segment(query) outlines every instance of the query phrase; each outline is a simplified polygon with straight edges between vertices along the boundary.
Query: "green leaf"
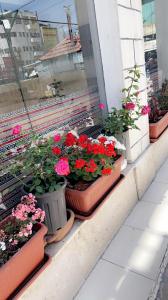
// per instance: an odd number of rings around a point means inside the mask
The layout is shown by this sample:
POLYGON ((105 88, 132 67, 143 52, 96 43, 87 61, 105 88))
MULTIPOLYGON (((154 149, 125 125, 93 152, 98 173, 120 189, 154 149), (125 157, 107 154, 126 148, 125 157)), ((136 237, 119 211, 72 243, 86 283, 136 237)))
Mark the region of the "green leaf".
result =
POLYGON ((40 194, 42 194, 44 191, 42 187, 40 186, 36 186, 36 192, 40 194))

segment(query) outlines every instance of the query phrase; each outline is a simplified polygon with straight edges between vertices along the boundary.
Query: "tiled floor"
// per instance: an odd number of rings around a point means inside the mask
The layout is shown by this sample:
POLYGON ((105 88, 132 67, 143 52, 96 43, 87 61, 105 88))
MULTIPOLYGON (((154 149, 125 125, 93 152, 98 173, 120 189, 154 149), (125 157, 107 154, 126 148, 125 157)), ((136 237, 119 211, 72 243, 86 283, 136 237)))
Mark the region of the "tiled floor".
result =
POLYGON ((168 164, 167 160, 159 171, 155 179, 141 200, 136 206, 123 225, 118 233, 104 253, 94 269, 89 276, 80 290, 75 299, 76 300, 147 300, 150 295, 159 275, 161 264, 168 246, 168 164))

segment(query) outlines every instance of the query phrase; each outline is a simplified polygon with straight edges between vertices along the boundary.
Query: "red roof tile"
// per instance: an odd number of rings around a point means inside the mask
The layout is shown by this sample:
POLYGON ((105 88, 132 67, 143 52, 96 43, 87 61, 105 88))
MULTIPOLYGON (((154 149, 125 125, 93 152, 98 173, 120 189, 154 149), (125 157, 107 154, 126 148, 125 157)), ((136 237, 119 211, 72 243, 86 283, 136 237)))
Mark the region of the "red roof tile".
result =
POLYGON ((71 38, 67 37, 63 40, 53 48, 51 49, 45 54, 39 58, 42 61, 51 59, 65 55, 72 53, 78 52, 81 51, 81 45, 79 37, 78 36, 75 40, 74 38, 74 42, 69 39, 71 38))

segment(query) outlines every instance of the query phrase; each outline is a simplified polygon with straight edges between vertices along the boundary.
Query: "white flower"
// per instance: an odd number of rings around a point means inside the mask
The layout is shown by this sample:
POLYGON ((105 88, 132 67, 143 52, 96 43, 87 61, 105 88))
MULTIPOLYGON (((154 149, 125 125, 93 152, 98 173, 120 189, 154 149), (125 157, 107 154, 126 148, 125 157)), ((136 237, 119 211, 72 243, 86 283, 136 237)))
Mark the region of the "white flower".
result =
POLYGON ((5 242, 0 242, 0 250, 5 251, 6 249, 6 247, 5 242))
POLYGON ((126 148, 123 143, 122 145, 118 140, 115 145, 115 148, 119 150, 126 150, 126 148))
POLYGON ((104 137, 108 140, 103 144, 107 145, 111 143, 111 142, 115 142, 115 149, 120 150, 126 150, 125 146, 123 145, 125 144, 121 144, 114 136, 106 136, 101 134, 98 138, 103 137, 104 137))
POLYGON ((77 138, 79 138, 79 136, 75 130, 72 130, 68 132, 72 134, 77 138))

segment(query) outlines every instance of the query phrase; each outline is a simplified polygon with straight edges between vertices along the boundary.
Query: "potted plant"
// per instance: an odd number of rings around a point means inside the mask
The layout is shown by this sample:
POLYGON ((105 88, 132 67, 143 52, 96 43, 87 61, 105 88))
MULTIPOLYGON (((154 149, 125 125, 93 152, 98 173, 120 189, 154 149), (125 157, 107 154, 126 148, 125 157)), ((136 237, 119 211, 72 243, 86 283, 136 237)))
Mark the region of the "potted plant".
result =
POLYGON ((125 88, 121 91, 124 93, 124 97, 122 99, 122 106, 120 109, 114 108, 109 112, 104 122, 104 128, 103 130, 106 135, 112 135, 116 137, 125 145, 126 151, 125 155, 129 162, 130 153, 129 153, 131 146, 129 141, 130 141, 129 135, 131 130, 135 129, 139 129, 137 125, 137 122, 141 116, 148 114, 150 111, 150 107, 147 105, 141 105, 139 95, 140 95, 138 83, 141 75, 139 70, 136 65, 135 68, 129 71, 128 76, 124 79, 130 82, 128 88, 125 88))
POLYGON ((56 166, 56 172, 60 175, 60 170, 66 168, 68 163, 70 170, 68 177, 67 175, 68 184, 66 188, 66 198, 67 204, 77 212, 88 214, 91 212, 104 195, 117 181, 120 178, 122 158, 120 154, 120 150, 125 148, 113 137, 108 137, 101 135, 96 139, 89 138, 88 136, 83 134, 78 136, 68 132, 65 139, 66 153, 65 157, 60 159, 56 166))
MULTIPOLYGON (((18 142, 17 147, 14 152, 9 171, 23 183, 25 193, 33 193, 36 197, 38 206, 44 210, 46 215, 45 223, 48 228, 48 234, 55 234, 58 229, 62 228, 66 225, 67 221, 67 215, 65 197, 65 193, 66 181, 65 177, 67 173, 63 172, 59 176, 55 171, 55 166, 62 154, 63 148, 63 143, 64 137, 62 137, 60 133, 47 137, 40 136, 31 131, 29 138, 26 145, 23 145, 22 142, 18 142), (19 172, 20 173, 24 174, 25 180, 21 180, 20 176, 18 177, 19 172)), ((13 129, 13 134, 22 137, 23 133, 21 128, 16 125, 13 129)), ((71 213, 69 217, 72 217, 71 213)))
POLYGON ((35 206, 36 202, 35 197, 31 194, 22 197, 21 202, 14 210, 13 208, 12 214, 0 223, 0 299, 7 299, 12 293, 24 280, 39 264, 43 260, 44 256, 44 237, 47 232, 47 227, 41 223, 44 221, 45 213, 40 209, 35 206))
POLYGON ((162 91, 160 92, 158 92, 157 95, 152 95, 149 100, 149 104, 151 109, 149 117, 149 122, 150 122, 149 126, 150 138, 153 139, 158 139, 158 138, 167 127, 168 125, 168 99, 164 94, 162 91))

